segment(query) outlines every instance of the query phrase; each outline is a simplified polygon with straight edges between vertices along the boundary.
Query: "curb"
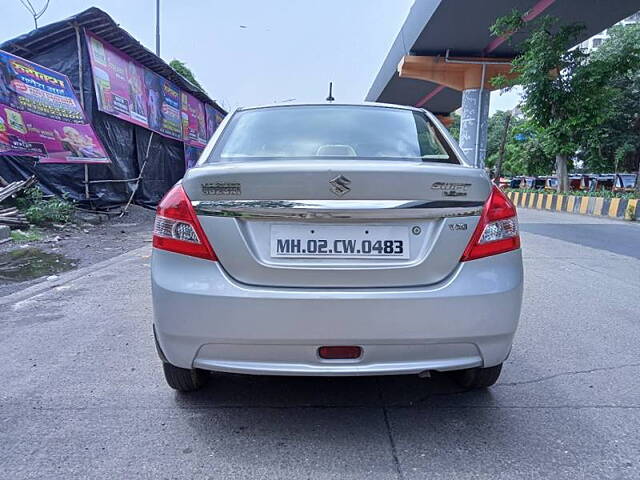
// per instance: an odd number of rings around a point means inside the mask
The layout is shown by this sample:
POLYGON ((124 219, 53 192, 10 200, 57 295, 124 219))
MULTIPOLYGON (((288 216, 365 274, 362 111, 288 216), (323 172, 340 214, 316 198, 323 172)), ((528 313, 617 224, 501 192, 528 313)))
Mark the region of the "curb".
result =
POLYGON ((510 200, 518 207, 530 208, 579 214, 628 220, 640 220, 640 214, 639 199, 608 198, 567 195, 548 193, 512 192, 505 192, 510 200))
POLYGON ((150 246, 143 246, 130 251, 95 264, 91 265, 75 270, 60 274, 56 280, 50 281, 43 278, 41 282, 16 292, 10 294, 0 298, 0 307, 21 301, 35 296, 66 284, 70 282, 113 265, 125 262, 129 260, 137 258, 139 254, 150 249, 150 246))

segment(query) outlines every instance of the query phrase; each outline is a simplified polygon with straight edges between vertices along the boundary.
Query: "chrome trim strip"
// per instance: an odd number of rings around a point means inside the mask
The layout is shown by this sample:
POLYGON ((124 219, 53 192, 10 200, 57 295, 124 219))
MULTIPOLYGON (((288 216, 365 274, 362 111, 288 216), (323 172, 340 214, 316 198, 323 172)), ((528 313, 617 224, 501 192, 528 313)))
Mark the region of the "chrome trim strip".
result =
POLYGON ((467 202, 466 206, 443 207, 443 202, 407 200, 352 200, 348 201, 340 200, 215 200, 213 201, 193 201, 192 204, 197 214, 205 216, 217 216, 254 219, 285 219, 290 220, 329 219, 432 219, 452 217, 475 216, 481 213, 483 206, 482 202, 478 203, 467 202))
POLYGON ((220 360, 195 357, 194 367, 201 368, 208 370, 232 373, 264 374, 320 376, 401 374, 418 373, 429 370, 436 370, 440 371, 455 370, 482 366, 483 362, 480 355, 468 357, 457 357, 438 360, 429 360, 406 362, 380 362, 369 364, 332 364, 328 363, 317 365, 306 363, 299 363, 240 361, 220 360))

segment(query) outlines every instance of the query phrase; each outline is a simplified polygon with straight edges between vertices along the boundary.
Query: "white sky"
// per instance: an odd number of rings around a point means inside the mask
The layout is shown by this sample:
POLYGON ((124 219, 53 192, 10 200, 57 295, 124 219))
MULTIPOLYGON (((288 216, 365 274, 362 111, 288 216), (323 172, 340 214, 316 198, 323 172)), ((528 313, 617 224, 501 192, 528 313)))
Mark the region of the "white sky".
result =
MULTIPOLYGON (((161 14, 162 44, 161 56, 167 61, 176 58, 186 63, 211 97, 217 100, 226 108, 294 99, 298 101, 316 101, 325 99, 329 80, 334 82, 334 95, 338 101, 359 101, 363 100, 410 9, 413 0, 180 0, 162 0, 161 14)), ((118 23, 149 49, 155 50, 155 0, 51 0, 51 5, 38 24, 43 25, 69 17, 93 5, 106 11, 118 23)), ((33 28, 33 20, 17 0, 1 0, 0 42, 24 33, 33 28)), ((518 102, 514 94, 499 96, 494 92, 490 111, 512 108, 518 102)), ((43 5, 43 0, 32 0, 35 6, 43 5)))

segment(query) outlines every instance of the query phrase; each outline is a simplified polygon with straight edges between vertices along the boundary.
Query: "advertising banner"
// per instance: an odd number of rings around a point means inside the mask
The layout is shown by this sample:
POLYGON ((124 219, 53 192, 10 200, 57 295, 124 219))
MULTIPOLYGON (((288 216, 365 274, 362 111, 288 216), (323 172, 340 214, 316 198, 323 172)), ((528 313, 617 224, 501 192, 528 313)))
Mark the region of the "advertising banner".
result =
POLYGON ((65 75, 0 50, 0 155, 22 155, 39 157, 42 162, 59 163, 110 163, 104 149, 86 118, 80 104, 76 98, 69 80, 65 75))
POLYGON ((219 125, 222 121, 224 117, 217 109, 210 105, 206 104, 205 107, 206 114, 207 132, 207 138, 211 138, 211 137, 219 125))
POLYGON ((182 121, 183 139, 185 143, 194 146, 205 147, 208 139, 204 104, 194 97, 182 91, 181 111, 182 121))
POLYGON ((191 145, 185 142, 184 145, 185 169, 186 170, 194 166, 197 162, 204 149, 204 148, 191 145))
POLYGON ((142 66, 128 56, 92 34, 86 31, 87 40, 98 106, 99 110, 127 121, 150 129, 162 135, 179 140, 183 137, 180 90, 176 85, 142 66))

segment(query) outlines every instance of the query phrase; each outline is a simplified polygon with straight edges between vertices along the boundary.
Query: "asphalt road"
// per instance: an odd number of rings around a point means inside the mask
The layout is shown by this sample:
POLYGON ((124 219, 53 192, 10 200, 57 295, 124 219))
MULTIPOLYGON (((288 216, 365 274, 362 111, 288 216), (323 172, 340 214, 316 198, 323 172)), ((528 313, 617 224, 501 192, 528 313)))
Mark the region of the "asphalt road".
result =
POLYGON ((44 291, 42 286, 0 300, 0 477, 9 479, 136 478, 356 479, 575 478, 640 478, 640 259, 640 225, 568 215, 522 210, 521 215, 526 274, 526 292, 520 329, 498 385, 488 391, 462 393, 443 376, 424 381, 414 376, 342 379, 217 376, 207 390, 191 395, 178 395, 165 386, 150 329, 149 252, 147 247, 58 279, 44 291))

